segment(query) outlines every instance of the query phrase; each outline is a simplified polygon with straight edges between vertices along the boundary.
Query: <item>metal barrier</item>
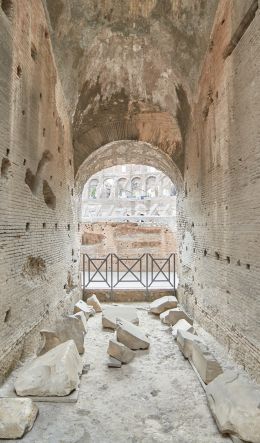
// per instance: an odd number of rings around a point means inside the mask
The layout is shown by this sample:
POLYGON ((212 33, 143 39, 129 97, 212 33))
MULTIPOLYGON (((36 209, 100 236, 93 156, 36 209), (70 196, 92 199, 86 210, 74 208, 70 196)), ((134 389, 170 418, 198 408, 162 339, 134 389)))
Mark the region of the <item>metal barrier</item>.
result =
POLYGON ((167 287, 176 289, 176 256, 175 252, 164 258, 153 257, 150 253, 146 253, 136 258, 120 257, 116 254, 112 253, 103 258, 95 258, 91 257, 87 254, 82 254, 82 263, 83 277, 82 281, 83 289, 89 288, 93 289, 97 288, 110 289, 125 289, 127 284, 129 284, 129 289, 133 289, 142 288, 147 290, 158 287, 167 287))

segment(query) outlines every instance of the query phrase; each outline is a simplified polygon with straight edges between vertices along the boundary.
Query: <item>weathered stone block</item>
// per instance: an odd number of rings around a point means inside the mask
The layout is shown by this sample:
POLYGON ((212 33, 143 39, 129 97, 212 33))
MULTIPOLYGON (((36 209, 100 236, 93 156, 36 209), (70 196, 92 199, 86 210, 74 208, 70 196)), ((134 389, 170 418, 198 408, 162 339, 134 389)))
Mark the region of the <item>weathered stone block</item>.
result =
POLYGON ((185 357, 186 358, 191 358, 192 356, 193 343, 196 342, 200 342, 200 341, 199 337, 186 331, 179 329, 177 333, 177 343, 181 351, 185 357))
POLYGON ((166 311, 160 314, 160 318, 163 323, 170 325, 175 325, 180 319, 184 319, 192 325, 192 320, 188 317, 186 313, 179 308, 175 308, 166 311))
POLYGON ((139 319, 137 314, 137 310, 135 308, 123 306, 108 306, 110 307, 106 307, 103 309, 102 318, 102 324, 104 328, 116 329, 117 325, 116 324, 116 320, 119 319, 123 319, 137 325, 139 324, 139 319))
POLYGON ((107 365, 109 366, 107 367, 116 368, 121 368, 122 364, 121 361, 118 360, 114 358, 109 356, 107 365))
POLYGON ((176 324, 172 326, 172 334, 175 339, 177 338, 177 334, 178 330, 186 331, 191 333, 194 334, 195 332, 194 328, 193 327, 187 320, 183 319, 182 319, 178 321, 177 322, 176 324))
POLYGON ((255 443, 260 443, 260 386, 244 381, 240 375, 232 371, 226 371, 213 380, 206 388, 206 392, 210 408, 219 429, 223 433, 227 433, 234 434, 244 441, 255 443))
POLYGON ((25 398, 0 398, 0 439, 17 439, 23 437, 24 434, 32 429, 34 423, 38 413, 38 409, 37 405, 33 403, 31 399, 25 398))
POLYGON ((36 396, 66 396, 75 389, 76 389, 79 383, 79 375, 82 370, 82 363, 74 341, 70 340, 57 346, 43 355, 35 359, 23 368, 20 373, 19 373, 14 385, 16 391, 19 396, 25 396, 29 395, 36 396))
POLYGON ((42 337, 42 341, 40 349, 37 353, 37 355, 42 355, 44 354, 58 345, 72 339, 74 340, 77 347, 79 353, 84 353, 84 337, 87 331, 87 322, 84 313, 81 311, 75 314, 64 317, 57 322, 56 326, 55 331, 44 330, 40 331, 42 337))
POLYGON ((144 332, 137 326, 125 320, 117 320, 118 327, 116 331, 116 337, 118 341, 122 343, 129 348, 133 350, 142 349, 147 349, 150 344, 148 339, 144 332))
POLYGON ((78 313, 79 312, 83 312, 86 318, 87 321, 89 317, 95 315, 95 311, 93 307, 90 306, 82 300, 80 300, 75 304, 74 309, 74 314, 78 313))
POLYGON ((128 363, 133 359, 135 355, 134 351, 133 351, 122 343, 119 342, 115 340, 109 340, 109 344, 107 352, 110 356, 122 362, 123 363, 128 363))
POLYGON ((87 299, 87 303, 88 305, 93 307, 94 308, 95 312, 102 312, 102 308, 100 303, 96 295, 94 293, 92 296, 87 299))
POLYGON ((163 312, 172 308, 176 308, 178 303, 177 298, 174 296, 165 296, 153 301, 150 305, 150 312, 154 314, 160 314, 163 312))
POLYGON ((203 381, 207 384, 214 380, 217 376, 223 372, 221 366, 215 358, 204 344, 200 342, 193 342, 192 353, 192 360, 197 370, 203 381))

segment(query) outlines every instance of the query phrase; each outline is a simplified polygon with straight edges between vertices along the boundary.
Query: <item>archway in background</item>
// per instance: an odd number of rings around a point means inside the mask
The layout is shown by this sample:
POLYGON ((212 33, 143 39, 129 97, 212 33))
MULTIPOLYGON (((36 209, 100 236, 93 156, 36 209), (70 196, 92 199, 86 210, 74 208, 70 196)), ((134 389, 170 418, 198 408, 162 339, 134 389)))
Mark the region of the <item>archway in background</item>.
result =
MULTIPOLYGON (((78 198, 78 219, 81 220, 81 208, 82 194, 84 186, 88 180, 93 178, 96 173, 111 167, 119 165, 132 165, 137 164, 152 167, 160 171, 168 177, 174 184, 176 188, 176 200, 181 199, 183 187, 183 180, 180 171, 169 155, 159 148, 155 147, 148 143, 144 142, 128 140, 111 142, 98 149, 88 156, 80 167, 76 176, 75 187, 78 198)), ((90 225, 90 236, 86 235, 86 242, 91 246, 89 250, 89 256, 93 252, 98 257, 99 253, 103 251, 101 247, 98 246, 103 240, 104 231, 100 230, 96 232, 90 225), (93 250, 92 252, 91 248, 93 244, 93 250)), ((143 248, 147 247, 148 254, 150 260, 149 247, 153 248, 152 252, 154 257, 158 257, 159 245, 156 238, 152 240, 152 244, 148 245, 149 241, 147 237, 147 233, 144 228, 143 248)), ((172 254, 172 268, 171 277, 175 282, 175 269, 177 269, 177 261, 175 264, 175 254, 172 254)), ((133 228, 128 223, 127 226, 122 226, 117 229, 124 235, 124 231, 129 233, 133 228)), ((126 252, 125 244, 123 249, 120 249, 121 256, 131 257, 130 250, 128 256, 126 252)), ((176 246, 174 253, 178 250, 178 240, 179 235, 176 233, 176 246)), ((136 254, 136 246, 132 244, 132 253, 136 254)), ((151 274, 151 261, 146 271, 151 274)), ((84 233, 81 225, 80 231, 81 239, 84 233)), ((91 266, 89 271, 95 273, 95 269, 91 266)), ((165 250, 161 248, 161 258, 165 250)), ((100 256, 107 256, 107 251, 100 256)), ((159 227, 153 227, 154 231, 159 227)), ((166 254, 170 252, 165 249, 166 254)))
POLYGON ((103 146, 90 154, 80 166, 75 179, 75 184, 76 192, 80 201, 83 188, 88 179, 96 173, 106 168, 117 165, 132 164, 140 164, 153 167, 161 171, 170 178, 176 187, 177 195, 182 194, 183 184, 183 179, 180 171, 169 155, 164 152, 160 149, 151 145, 151 144, 144 142, 128 140, 124 140, 120 141, 116 141, 103 146))

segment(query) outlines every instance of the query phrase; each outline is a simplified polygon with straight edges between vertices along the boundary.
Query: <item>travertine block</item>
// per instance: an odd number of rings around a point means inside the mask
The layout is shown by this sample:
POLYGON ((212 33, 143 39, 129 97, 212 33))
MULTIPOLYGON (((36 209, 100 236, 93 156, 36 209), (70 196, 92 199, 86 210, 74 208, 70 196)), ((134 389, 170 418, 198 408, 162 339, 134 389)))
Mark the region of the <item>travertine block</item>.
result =
POLYGON ((90 306, 82 300, 80 300, 75 304, 74 308, 74 312, 75 314, 78 312, 83 312, 86 318, 87 321, 89 317, 95 315, 95 310, 94 308, 90 306))
POLYGON ((107 367, 116 368, 121 368, 122 364, 121 361, 118 360, 114 358, 109 356, 107 365, 109 366, 107 367))
POLYGON ((244 441, 255 443, 260 443, 260 386, 244 381, 240 375, 232 371, 226 371, 213 380, 206 388, 206 392, 210 408, 219 429, 223 433, 230 433, 235 435, 244 441))
POLYGON ((57 346, 41 356, 36 358, 25 367, 21 371, 18 375, 17 379, 14 384, 16 392, 19 396, 25 396, 29 395, 36 396, 66 396, 75 389, 76 389, 79 383, 79 375, 82 370, 82 363, 74 341, 70 340, 57 346))
POLYGON ((178 303, 177 298, 174 296, 165 296, 153 301, 150 305, 150 312, 154 314, 160 314, 163 312, 172 308, 176 308, 178 303))
POLYGON ((17 439, 23 437, 24 434, 32 429, 34 423, 38 413, 38 409, 37 405, 33 403, 31 399, 25 398, 0 398, 0 439, 17 439))
POLYGON ((87 331, 87 322, 84 314, 81 310, 75 314, 64 317, 58 321, 55 327, 55 331, 44 330, 40 331, 42 338, 42 342, 40 350, 37 354, 42 355, 49 351, 51 349, 60 344, 72 339, 75 343, 77 347, 79 353, 84 353, 84 337, 87 331))
POLYGON ((192 353, 192 360, 197 370, 203 381, 207 384, 214 380, 217 376, 223 372, 221 366, 215 358, 204 344, 200 342, 193 342, 192 353))
POLYGON ((113 340, 109 340, 109 344, 107 352, 110 356, 122 362, 123 363, 128 363, 134 358, 135 354, 132 350, 123 344, 117 341, 112 339, 113 340))
POLYGON ((200 342, 200 341, 199 337, 186 331, 179 329, 177 333, 177 343, 181 351, 185 357, 186 358, 191 358, 192 356, 193 343, 196 342, 200 342))
POLYGON ((186 331, 191 333, 194 334, 195 332, 194 328, 193 327, 187 320, 183 319, 182 319, 178 321, 177 322, 176 324, 172 326, 172 334, 175 339, 177 338, 177 334, 178 330, 186 331))
POLYGON ((139 319, 137 314, 137 310, 135 308, 123 306, 108 306, 103 309, 102 316, 102 324, 104 328, 116 329, 117 325, 116 326, 116 321, 119 317, 119 319, 124 319, 134 324, 138 325, 139 323, 139 319))
POLYGON ((179 308, 175 308, 166 311, 160 314, 160 318, 163 323, 170 325, 175 325, 179 320, 184 319, 192 325, 192 320, 188 317, 186 313, 179 308))
POLYGON ((125 320, 120 320, 116 321, 118 326, 116 332, 116 337, 118 341, 122 343, 129 348, 133 350, 142 349, 147 349, 150 344, 148 339, 144 332, 137 326, 125 320))
POLYGON ((96 295, 94 293, 92 296, 87 299, 87 303, 88 305, 93 307, 94 308, 95 312, 102 312, 102 308, 100 303, 96 295))

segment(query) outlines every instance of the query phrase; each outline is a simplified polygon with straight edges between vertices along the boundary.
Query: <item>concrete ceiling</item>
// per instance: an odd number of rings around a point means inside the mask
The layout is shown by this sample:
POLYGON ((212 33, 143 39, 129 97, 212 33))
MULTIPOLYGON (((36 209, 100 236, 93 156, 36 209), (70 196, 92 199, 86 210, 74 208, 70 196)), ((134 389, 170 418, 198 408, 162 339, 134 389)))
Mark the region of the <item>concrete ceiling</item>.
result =
POLYGON ((209 43, 209 38, 218 0, 49 0, 45 0, 48 11, 53 45, 57 64, 65 95, 68 102, 73 128, 75 159, 76 171, 88 155, 101 146, 116 140, 137 140, 150 143, 160 148, 171 157, 182 172, 186 130, 190 116, 190 105, 197 82, 202 60, 209 43))

